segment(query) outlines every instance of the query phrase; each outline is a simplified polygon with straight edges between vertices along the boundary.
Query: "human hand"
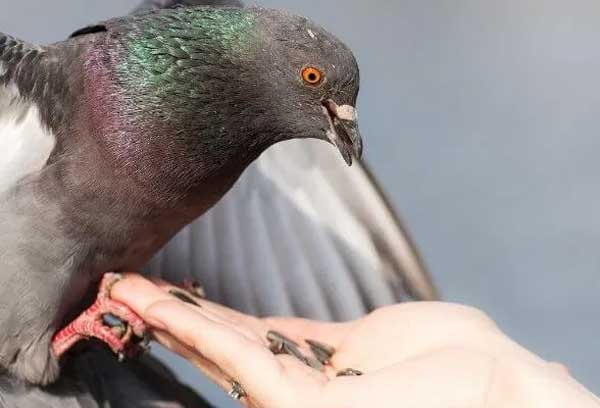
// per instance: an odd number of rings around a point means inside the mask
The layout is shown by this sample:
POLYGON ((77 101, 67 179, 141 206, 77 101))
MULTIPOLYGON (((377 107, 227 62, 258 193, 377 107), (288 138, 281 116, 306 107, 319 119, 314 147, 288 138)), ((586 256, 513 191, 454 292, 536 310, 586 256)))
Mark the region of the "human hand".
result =
POLYGON ((336 408, 363 407, 444 408, 450 407, 473 408, 517 407, 600 407, 600 401, 575 381, 562 366, 544 361, 521 347, 504 335, 488 317, 473 308, 441 303, 410 303, 383 308, 361 319, 347 323, 324 323, 298 319, 276 318, 258 319, 200 299, 194 299, 201 307, 182 302, 167 292, 174 287, 161 283, 155 284, 137 275, 130 275, 113 287, 113 299, 126 303, 152 326, 157 341, 190 361, 226 390, 231 390, 233 380, 241 384, 247 395, 241 402, 249 407, 272 408, 318 407, 336 408), (304 340, 311 339, 332 345, 336 350, 329 364, 320 372, 289 355, 275 355, 269 350, 266 335, 271 329, 281 332, 300 345, 305 355, 312 355, 304 340), (365 375, 352 377, 336 377, 336 373, 347 368, 358 370, 365 375))

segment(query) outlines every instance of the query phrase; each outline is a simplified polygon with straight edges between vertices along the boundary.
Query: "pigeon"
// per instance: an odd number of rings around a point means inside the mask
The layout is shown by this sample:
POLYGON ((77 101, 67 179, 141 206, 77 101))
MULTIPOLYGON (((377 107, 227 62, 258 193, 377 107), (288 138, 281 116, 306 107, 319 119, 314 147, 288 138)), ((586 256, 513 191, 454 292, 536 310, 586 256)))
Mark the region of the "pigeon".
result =
POLYGON ((143 323, 128 308, 109 299, 110 287, 118 277, 107 272, 138 270, 181 229, 212 207, 232 186, 246 168, 270 146, 290 139, 319 139, 335 145, 348 165, 360 158, 362 147, 355 108, 359 84, 359 68, 351 50, 333 35, 306 19, 279 11, 257 8, 181 7, 114 19, 77 31, 69 40, 43 48, 0 34, 0 184, 0 237, 2 244, 0 259, 0 367, 19 380, 42 385, 54 382, 60 374, 59 358, 78 340, 93 336, 109 344, 114 352, 125 352, 126 343, 101 321, 108 314, 125 319, 138 337, 143 334, 143 323), (95 300, 96 287, 102 279, 100 292, 95 300))
MULTIPOLYGON (((161 275, 169 280, 196 278, 205 282, 209 298, 252 312, 259 310, 261 314, 294 314, 306 317, 337 320, 351 318, 357 313, 366 312, 379 305, 409 299, 430 300, 438 297, 416 249, 375 179, 362 161, 348 170, 332 157, 333 151, 322 144, 302 141, 282 143, 263 154, 246 172, 235 188, 216 207, 183 231, 153 260, 147 272, 161 275), (302 214, 306 233, 323 236, 331 242, 324 258, 316 257, 308 246, 280 254, 267 246, 271 243, 262 235, 259 250, 266 250, 266 270, 254 263, 243 267, 244 274, 235 274, 235 265, 225 261, 223 255, 242 256, 234 250, 258 248, 254 245, 244 248, 244 243, 252 242, 248 237, 257 231, 243 223, 233 225, 223 217, 251 214, 256 205, 244 201, 252 189, 260 192, 263 203, 278 202, 277 208, 292 214, 302 214), (363 230, 361 242, 349 252, 337 223, 321 224, 315 214, 322 214, 321 220, 327 220, 327 214, 339 215, 340 224, 353 225, 363 230), (317 175, 323 185, 331 187, 330 194, 318 201, 315 195, 301 201, 297 197, 310 193, 311 183, 296 183, 305 168, 317 175), (303 262, 301 272, 308 274, 306 279, 286 272, 285 266, 295 266, 298 257, 307 256, 312 260, 310 266, 303 262), (282 290, 280 285, 259 285, 275 268, 276 280, 287 284, 287 290, 282 290), (232 232, 237 236, 236 245, 218 254, 213 249, 225 243, 232 232), (312 296, 294 296, 297 292, 313 289, 306 283, 315 282, 325 288, 312 296), (357 290, 335 290, 339 278, 353 281, 357 290), (342 261, 344 266, 328 269, 326 259, 330 256, 342 261), (290 161, 285 168, 298 170, 278 173, 273 163, 284 164, 286 158, 290 161), (210 262, 204 263, 200 257, 210 255, 210 262), (309 215, 305 212, 306 204, 313 208, 309 215), (362 257, 370 259, 368 263, 361 261, 362 257), (261 290, 250 290, 253 284, 261 290), (236 302, 238 298, 246 299, 242 303, 236 302), (331 200, 339 204, 332 208, 331 200), (201 256, 196 256, 196 247, 201 256)), ((20 382, 7 376, 0 377, 0 405, 26 407, 127 407, 146 406, 147 402, 169 406, 204 406, 204 402, 181 391, 166 368, 157 373, 152 367, 158 364, 139 364, 133 359, 117 365, 103 350, 92 349, 72 357, 66 363, 59 382, 51 387, 40 388, 20 382), (137 379, 156 378, 157 384, 137 379)), ((192 5, 227 3, 239 7, 240 3, 234 0, 225 2, 207 0, 185 1, 145 1, 138 12, 185 3, 192 5)), ((274 224, 266 222, 267 229, 273 229, 274 224)), ((281 236, 284 242, 291 237, 281 236)))

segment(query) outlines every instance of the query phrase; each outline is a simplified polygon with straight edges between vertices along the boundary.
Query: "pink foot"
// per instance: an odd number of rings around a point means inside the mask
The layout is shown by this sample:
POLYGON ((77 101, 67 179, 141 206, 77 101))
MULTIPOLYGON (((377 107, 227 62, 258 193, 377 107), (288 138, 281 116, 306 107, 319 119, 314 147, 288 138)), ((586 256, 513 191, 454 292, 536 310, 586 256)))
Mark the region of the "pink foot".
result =
POLYGON ((110 291, 113 285, 121 279, 120 274, 106 273, 103 277, 99 289, 97 299, 94 304, 87 309, 67 326, 56 334, 53 339, 52 348, 55 356, 59 358, 76 343, 81 340, 93 337, 107 344, 121 359, 125 356, 127 346, 131 340, 133 334, 143 340, 146 329, 145 325, 141 318, 125 305, 110 299, 110 291), (127 327, 124 333, 119 333, 103 323, 103 319, 108 313, 127 323, 127 327))

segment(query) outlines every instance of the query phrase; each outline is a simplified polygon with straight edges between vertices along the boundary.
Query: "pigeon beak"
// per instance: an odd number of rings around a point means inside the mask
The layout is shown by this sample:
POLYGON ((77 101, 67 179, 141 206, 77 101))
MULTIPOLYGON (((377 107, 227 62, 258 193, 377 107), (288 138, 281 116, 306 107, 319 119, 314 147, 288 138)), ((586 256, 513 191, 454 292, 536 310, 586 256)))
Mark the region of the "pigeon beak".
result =
POLYGON ((338 148, 342 156, 348 165, 351 166, 354 158, 359 160, 362 154, 363 145, 361 136, 358 127, 356 110, 353 106, 347 105, 338 106, 333 100, 327 99, 322 102, 324 112, 328 117, 330 128, 326 133, 328 139, 332 144, 338 148))

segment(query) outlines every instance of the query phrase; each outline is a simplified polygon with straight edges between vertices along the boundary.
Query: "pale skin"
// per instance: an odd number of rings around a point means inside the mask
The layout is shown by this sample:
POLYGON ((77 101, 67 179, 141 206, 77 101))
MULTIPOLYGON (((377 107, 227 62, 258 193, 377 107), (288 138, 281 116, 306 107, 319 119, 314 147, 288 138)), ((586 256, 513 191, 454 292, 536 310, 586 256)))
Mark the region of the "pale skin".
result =
POLYGON ((348 408, 361 407, 444 408, 559 407, 600 408, 600 400, 573 379, 564 366, 543 360, 517 344, 501 332, 492 320, 476 309, 445 303, 417 303, 392 306, 378 310, 359 320, 347 323, 324 323, 299 319, 277 318, 260 319, 196 298, 201 307, 185 303, 167 292, 173 287, 161 282, 152 282, 132 273, 113 287, 112 298, 128 305, 148 322, 157 341, 187 359, 228 392, 234 379, 241 384, 249 396, 240 401, 244 406, 256 408, 348 408), (302 351, 307 355, 312 355, 304 340, 311 339, 332 345, 337 350, 330 363, 322 373, 287 355, 275 355, 267 348, 266 332, 276 329, 303 346, 302 351), (358 377, 335 377, 337 372, 347 368, 359 370, 365 374, 358 377))

